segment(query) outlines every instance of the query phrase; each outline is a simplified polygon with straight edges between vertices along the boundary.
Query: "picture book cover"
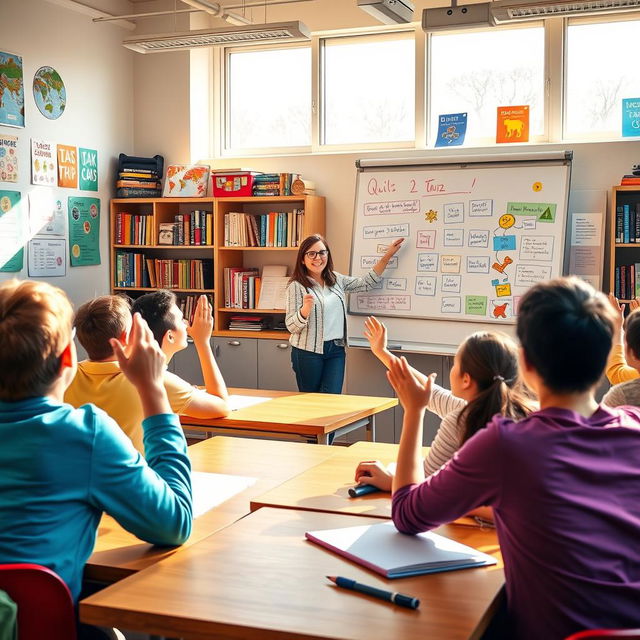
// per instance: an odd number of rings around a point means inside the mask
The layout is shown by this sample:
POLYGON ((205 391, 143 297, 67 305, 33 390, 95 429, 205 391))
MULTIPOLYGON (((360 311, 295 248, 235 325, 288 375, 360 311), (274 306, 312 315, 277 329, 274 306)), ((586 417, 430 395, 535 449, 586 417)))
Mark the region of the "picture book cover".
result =
POLYGON ((163 193, 163 197, 205 197, 207 194, 207 189, 210 167, 206 165, 170 165, 167 169, 163 193))
POLYGON ((497 108, 497 120, 496 143, 517 143, 529 141, 529 105, 523 105, 521 106, 505 106, 497 108))
POLYGON ((306 532, 306 538, 346 558, 364 566, 390 579, 409 576, 496 564, 495 558, 458 542, 431 532, 410 536, 400 533, 390 521, 379 524, 356 526, 334 529, 306 532))
POLYGON ((438 130, 435 147, 461 146, 464 142, 467 126, 467 113, 458 113, 456 114, 443 114, 438 117, 438 130))

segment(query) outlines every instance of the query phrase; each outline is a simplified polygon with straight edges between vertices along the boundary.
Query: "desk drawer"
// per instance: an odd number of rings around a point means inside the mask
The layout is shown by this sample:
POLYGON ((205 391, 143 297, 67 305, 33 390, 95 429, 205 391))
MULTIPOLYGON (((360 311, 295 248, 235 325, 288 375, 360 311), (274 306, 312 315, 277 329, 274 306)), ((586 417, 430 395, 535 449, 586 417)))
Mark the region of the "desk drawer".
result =
POLYGON ((218 337, 213 337, 214 353, 227 386, 258 389, 258 340, 250 338, 218 337))

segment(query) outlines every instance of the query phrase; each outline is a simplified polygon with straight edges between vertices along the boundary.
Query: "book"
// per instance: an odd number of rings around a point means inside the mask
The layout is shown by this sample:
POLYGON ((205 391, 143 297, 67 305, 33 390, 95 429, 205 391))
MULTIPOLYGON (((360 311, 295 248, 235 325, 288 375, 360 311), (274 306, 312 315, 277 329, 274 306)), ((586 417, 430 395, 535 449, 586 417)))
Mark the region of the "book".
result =
POLYGON ((356 526, 334 529, 311 531, 305 533, 306 538, 389 579, 497 564, 496 559, 489 555, 430 531, 413 536, 399 533, 391 521, 379 524, 356 526))

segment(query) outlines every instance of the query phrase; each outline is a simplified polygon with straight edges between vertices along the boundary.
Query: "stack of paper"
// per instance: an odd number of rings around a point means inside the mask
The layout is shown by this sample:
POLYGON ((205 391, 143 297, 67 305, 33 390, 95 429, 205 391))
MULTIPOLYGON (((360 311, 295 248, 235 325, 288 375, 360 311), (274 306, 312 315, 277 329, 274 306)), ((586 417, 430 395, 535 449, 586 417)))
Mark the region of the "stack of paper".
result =
POLYGON ((289 280, 287 276, 287 269, 286 265, 265 265, 263 268, 261 284, 260 295, 257 308, 262 309, 285 309, 285 293, 289 280))

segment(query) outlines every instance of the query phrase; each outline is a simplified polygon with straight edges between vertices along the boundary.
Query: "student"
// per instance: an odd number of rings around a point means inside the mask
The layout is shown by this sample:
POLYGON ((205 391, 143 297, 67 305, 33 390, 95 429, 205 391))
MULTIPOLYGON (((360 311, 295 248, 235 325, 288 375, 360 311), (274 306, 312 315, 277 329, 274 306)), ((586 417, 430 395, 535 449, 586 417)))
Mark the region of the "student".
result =
POLYGON ((296 260, 296 265, 286 291, 286 325, 291 334, 290 341, 292 348, 291 358, 299 392, 341 393, 343 384, 345 363, 346 303, 345 294, 370 290, 381 281, 381 276, 389 261, 398 252, 404 238, 393 241, 369 273, 362 277, 345 276, 334 271, 331 253, 326 241, 320 234, 314 234, 304 239, 300 245, 296 260))
MULTIPOLYGON (((496 332, 477 332, 468 337, 460 346, 454 358, 454 364, 450 372, 451 392, 433 382, 431 397, 426 408, 439 416, 442 420, 424 463, 424 471, 427 476, 438 471, 471 436, 486 425, 496 413, 518 420, 537 408, 535 403, 526 395, 519 380, 517 346, 507 335, 496 332)), ((369 317, 365 323, 365 335, 375 356, 388 368, 395 357, 387 348, 386 326, 374 317, 369 317)), ((373 485, 385 491, 391 491, 393 474, 378 461, 364 461, 357 466, 355 478, 360 483, 373 485)), ((425 383, 427 378, 413 368, 413 374, 425 383)))
MULTIPOLYGON (((612 306, 616 312, 616 321, 613 340, 613 345, 606 366, 606 375, 610 383, 614 385, 639 378, 640 374, 634 367, 628 365, 624 353, 624 345, 623 330, 625 305, 620 304, 613 294, 609 294, 609 299, 612 306)), ((632 312, 640 308, 640 304, 638 299, 630 300, 629 307, 632 312)))
POLYGON ((631 367, 636 374, 636 377, 616 385, 611 388, 603 397, 602 402, 608 406, 613 407, 625 405, 640 406, 640 355, 640 311, 636 310, 629 314, 626 320, 624 335, 625 350, 623 356, 626 366, 631 367))
POLYGON ((228 393, 224 380, 213 355, 210 342, 213 325, 212 308, 206 296, 201 294, 197 304, 192 325, 189 326, 176 302, 175 293, 165 290, 158 290, 137 298, 132 305, 132 313, 139 312, 148 324, 169 363, 175 353, 187 348, 187 335, 192 338, 197 352, 203 374, 205 391, 197 389, 176 375, 169 376, 176 385, 181 385, 184 394, 188 397, 185 406, 180 409, 180 413, 198 418, 224 417, 229 414, 228 393))
POLYGON ((190 467, 184 436, 177 417, 171 413, 162 381, 165 359, 140 315, 134 317, 131 339, 126 352, 117 341, 111 341, 121 369, 138 392, 144 415, 145 462, 112 418, 89 403, 77 409, 63 402, 64 391, 74 377, 77 361, 72 329, 72 309, 63 291, 43 282, 10 280, 0 284, 0 503, 0 563, 39 563, 52 569, 67 583, 75 602, 79 596, 84 565, 93 548, 102 511, 106 511, 126 529, 147 542, 164 545, 181 545, 189 536, 192 523, 192 505, 190 467))
MULTIPOLYGON (((64 400, 76 407, 91 402, 103 410, 115 420, 132 441, 137 450, 144 455, 142 421, 142 413, 135 389, 121 371, 110 343, 111 338, 117 340, 126 348, 131 322, 131 313, 128 301, 121 296, 107 296, 96 298, 82 305, 75 314, 74 323, 79 341, 90 358, 79 363, 75 378, 65 393, 64 400)), ((226 397, 211 396, 206 392, 198 390, 175 374, 165 370, 164 384, 172 411, 177 414, 192 415, 194 411, 199 413, 198 417, 216 417, 229 415, 226 397)), ((206 299, 203 295, 198 303, 193 325, 190 329, 196 336, 211 330, 206 320, 206 299)))
POLYGON ((405 410, 396 474, 393 481, 392 519, 401 532, 412 535, 451 521, 480 505, 492 505, 505 566, 507 607, 515 627, 509 637, 527 640, 559 640, 582 629, 638 627, 640 623, 640 551, 637 543, 640 531, 640 409, 612 409, 597 404, 593 396, 611 347, 615 315, 605 297, 579 278, 563 278, 533 286, 520 301, 517 322, 522 377, 528 386, 538 394, 541 409, 518 422, 497 415, 486 428, 475 434, 440 471, 425 480, 420 452, 423 415, 431 394, 433 373, 425 383, 414 375, 404 358, 391 361, 388 376, 405 410))

